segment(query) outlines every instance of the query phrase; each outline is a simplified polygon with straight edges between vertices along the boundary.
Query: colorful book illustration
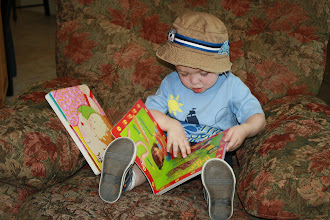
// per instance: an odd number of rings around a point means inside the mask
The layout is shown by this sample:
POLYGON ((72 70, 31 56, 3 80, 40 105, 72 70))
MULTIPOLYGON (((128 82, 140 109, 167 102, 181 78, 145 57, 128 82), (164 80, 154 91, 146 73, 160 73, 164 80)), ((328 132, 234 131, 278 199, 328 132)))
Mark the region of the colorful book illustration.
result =
POLYGON ((61 121, 68 132, 71 136, 95 174, 96 175, 100 174, 102 169, 102 164, 104 153, 107 147, 114 138, 111 134, 112 125, 111 123, 95 98, 87 85, 80 85, 72 87, 65 88, 49 92, 45 97, 48 102, 61 121))
POLYGON ((223 159, 225 155, 226 142, 222 141, 226 134, 227 130, 219 133, 203 141, 192 146, 192 153, 185 158, 180 155, 175 158, 169 153, 166 150, 166 137, 165 135, 141 100, 139 100, 123 118, 113 127, 112 131, 113 137, 130 137, 135 143, 137 147, 137 156, 135 162, 144 173, 150 184, 154 194, 160 195, 196 176, 200 174, 204 163, 209 159, 214 158, 218 158, 223 159))

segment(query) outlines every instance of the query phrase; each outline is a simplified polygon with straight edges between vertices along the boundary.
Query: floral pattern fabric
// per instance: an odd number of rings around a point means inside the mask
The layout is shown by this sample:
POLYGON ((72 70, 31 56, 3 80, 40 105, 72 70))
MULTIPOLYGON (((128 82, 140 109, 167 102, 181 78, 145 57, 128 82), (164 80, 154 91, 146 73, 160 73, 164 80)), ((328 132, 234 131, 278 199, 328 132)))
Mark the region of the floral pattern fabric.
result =
MULTIPOLYGON (((21 207, 16 219, 28 219, 37 216, 47 219, 47 218, 90 219, 209 219, 207 211, 207 205, 203 195, 203 190, 200 178, 195 178, 190 181, 179 186, 174 190, 160 196, 153 195, 148 182, 135 188, 131 191, 123 194, 121 198, 116 203, 112 204, 106 203, 99 198, 98 190, 99 176, 95 176, 87 165, 73 177, 61 183, 41 191, 27 198, 25 202, 21 207)), ((236 196, 234 201, 235 207, 233 218, 242 219, 256 219, 245 212, 236 196)))
MULTIPOLYGON (((58 36, 59 40, 57 58, 59 73, 76 77, 87 77, 94 82, 100 79, 106 80, 110 87, 115 83, 129 78, 131 82, 125 82, 126 86, 133 85, 124 89, 135 91, 146 90, 145 95, 150 90, 154 91, 158 86, 160 81, 169 71, 160 60, 155 58, 155 51, 162 42, 166 41, 167 33, 175 17, 183 11, 188 10, 206 11, 219 17, 226 25, 229 33, 230 45, 230 58, 233 63, 232 71, 244 81, 253 91, 262 104, 287 95, 306 93, 317 94, 321 83, 325 65, 325 53, 328 39, 327 12, 328 6, 325 1, 294 1, 290 0, 256 1, 246 0, 242 2, 228 0, 218 1, 211 0, 194 3, 190 1, 161 1, 157 2, 149 1, 105 1, 99 0, 82 4, 75 1, 65 1, 59 6, 60 14, 58 18, 58 36), (105 6, 100 9, 99 4, 105 6)), ((112 103, 115 107, 120 103, 112 103)))
POLYGON ((111 205, 103 202, 97 194, 99 176, 95 176, 88 167, 80 169, 87 163, 45 99, 45 94, 56 89, 82 84, 87 84, 113 124, 119 121, 138 99, 144 100, 156 91, 162 79, 173 70, 173 66, 156 59, 155 52, 162 42, 166 41, 167 33, 175 17, 185 10, 206 11, 219 17, 227 26, 230 42, 230 58, 233 63, 232 72, 243 80, 262 104, 266 114, 268 125, 258 136, 248 139, 237 154, 240 167, 235 166, 237 180, 233 219, 253 219, 257 217, 271 219, 294 219, 326 218, 329 201, 329 107, 315 97, 321 84, 326 61, 326 51, 329 34, 327 21, 329 17, 329 6, 326 0, 306 0, 302 1, 286 0, 255 1, 211 0, 206 1, 176 0, 152 1, 142 0, 57 0, 56 4, 57 10, 56 57, 58 79, 35 84, 0 110, 0 213, 1 219, 56 218, 115 219, 208 219, 206 204, 202 194, 202 185, 197 178, 161 196, 152 195, 149 185, 145 184, 124 195, 116 204, 111 205))
POLYGON ((329 187, 330 183, 330 165, 329 161, 330 151, 330 109, 326 104, 315 97, 305 96, 288 96, 270 103, 264 107, 267 118, 268 125, 264 131, 255 138, 247 140, 244 146, 238 152, 241 167, 238 179, 237 192, 245 208, 250 214, 269 219, 314 219, 312 218, 325 219, 328 217, 328 207, 330 195, 329 187))
POLYGON ((17 187, 10 184, 2 183, 1 182, 0 189, 0 213, 1 219, 15 219, 16 216, 19 212, 19 210, 22 204, 28 196, 33 194, 36 191, 31 191, 21 187, 17 187))
POLYGON ((38 83, 34 85, 26 92, 2 108, 0 112, 0 145, 0 181, 19 187, 31 190, 35 190, 42 189, 64 180, 73 174, 85 164, 85 160, 66 132, 63 128, 56 115, 45 100, 45 96, 48 91, 61 87, 79 83, 79 81, 74 79, 65 78, 43 83, 38 83))

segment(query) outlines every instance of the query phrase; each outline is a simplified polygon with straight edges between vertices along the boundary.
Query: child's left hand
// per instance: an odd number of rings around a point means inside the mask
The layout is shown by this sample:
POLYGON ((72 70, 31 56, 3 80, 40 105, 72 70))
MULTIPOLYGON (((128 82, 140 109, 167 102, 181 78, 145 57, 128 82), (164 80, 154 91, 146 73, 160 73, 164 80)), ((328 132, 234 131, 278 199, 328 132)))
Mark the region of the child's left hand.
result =
POLYGON ((262 130, 263 130, 266 125, 266 122, 264 114, 255 114, 248 118, 245 123, 231 127, 228 132, 224 140, 224 141, 228 142, 227 147, 227 151, 233 151, 240 147, 246 138, 254 136, 260 132, 262 130))
POLYGON ((230 128, 227 133, 225 138, 224 141, 228 142, 227 145, 227 151, 233 151, 240 147, 247 136, 247 132, 245 128, 244 129, 244 124, 240 124, 242 125, 237 125, 230 128))

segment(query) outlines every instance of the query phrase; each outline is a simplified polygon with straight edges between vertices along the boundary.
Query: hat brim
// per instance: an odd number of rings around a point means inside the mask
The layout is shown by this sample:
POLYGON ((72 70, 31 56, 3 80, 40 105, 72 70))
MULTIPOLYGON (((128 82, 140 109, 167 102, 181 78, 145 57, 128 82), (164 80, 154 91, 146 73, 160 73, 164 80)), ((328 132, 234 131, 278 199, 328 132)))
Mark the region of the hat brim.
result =
POLYGON ((176 66, 181 65, 193 68, 197 68, 208 72, 221 73, 225 72, 230 70, 232 65, 229 58, 230 57, 225 54, 212 53, 190 48, 185 46, 170 42, 166 42, 160 46, 156 53, 157 56, 161 59, 176 66))

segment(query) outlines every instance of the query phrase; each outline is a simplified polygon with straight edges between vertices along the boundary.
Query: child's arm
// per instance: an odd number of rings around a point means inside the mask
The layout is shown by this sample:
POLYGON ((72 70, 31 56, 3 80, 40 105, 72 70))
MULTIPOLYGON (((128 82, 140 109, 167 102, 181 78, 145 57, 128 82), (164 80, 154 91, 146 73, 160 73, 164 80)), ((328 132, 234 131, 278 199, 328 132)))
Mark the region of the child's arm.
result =
POLYGON ((251 137, 256 135, 261 131, 263 130, 266 125, 266 122, 264 114, 255 114, 250 117, 245 123, 238 125, 234 126, 230 128, 225 138, 225 141, 228 142, 227 149, 227 151, 233 151, 240 147, 243 142, 246 138, 251 137))
POLYGON ((177 157, 179 150, 184 158, 189 154, 191 153, 191 149, 188 141, 187 140, 184 130, 180 122, 175 119, 172 118, 159 111, 155 110, 150 110, 150 112, 160 127, 163 131, 167 132, 167 152, 169 152, 173 149, 173 157, 177 157))

